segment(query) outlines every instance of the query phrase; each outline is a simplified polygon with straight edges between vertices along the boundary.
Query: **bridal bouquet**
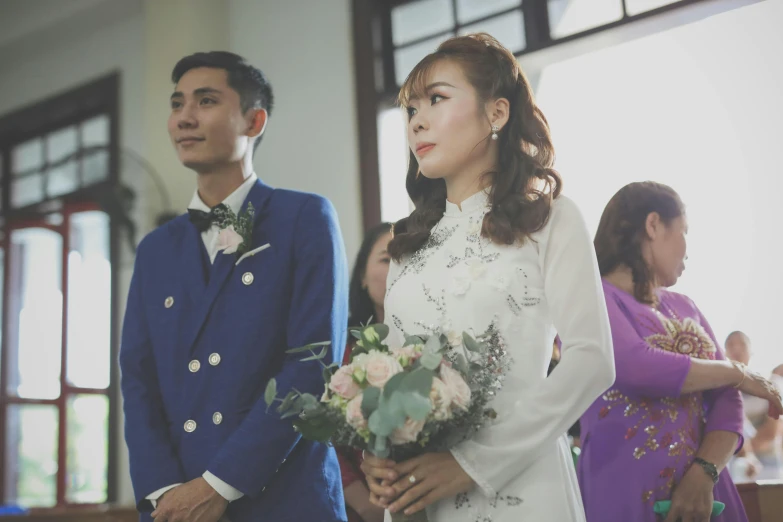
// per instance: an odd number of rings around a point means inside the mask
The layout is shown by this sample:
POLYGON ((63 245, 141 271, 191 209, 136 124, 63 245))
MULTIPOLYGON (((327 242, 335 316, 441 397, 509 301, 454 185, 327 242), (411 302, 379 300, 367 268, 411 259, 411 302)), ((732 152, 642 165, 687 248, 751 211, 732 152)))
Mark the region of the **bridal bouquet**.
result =
MULTIPOLYGON (((369 451, 380 457, 402 461, 427 452, 445 451, 467 438, 496 416, 488 404, 502 384, 510 359, 494 326, 475 338, 464 331, 461 336, 452 331, 433 330, 431 334, 407 336, 403 347, 391 348, 385 343, 389 333, 387 325, 373 324, 349 330, 356 340, 349 365, 322 364, 325 390, 321 398, 294 390, 281 399, 277 398, 277 387, 274 378, 266 385, 265 400, 268 408, 278 401, 277 411, 285 418, 292 418, 294 427, 304 438, 369 451)), ((304 361, 322 360, 327 355, 327 341, 293 349, 287 353, 311 353, 304 361)))

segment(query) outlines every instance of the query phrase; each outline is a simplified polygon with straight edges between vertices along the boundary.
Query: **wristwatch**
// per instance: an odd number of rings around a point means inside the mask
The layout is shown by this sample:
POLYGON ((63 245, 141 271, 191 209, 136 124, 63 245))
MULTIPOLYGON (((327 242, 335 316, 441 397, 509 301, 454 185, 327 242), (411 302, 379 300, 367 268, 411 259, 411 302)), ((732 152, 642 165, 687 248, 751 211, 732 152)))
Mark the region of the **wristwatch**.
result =
POLYGON ((719 480, 719 474, 717 468, 714 464, 707 461, 698 457, 694 458, 694 463, 700 465, 704 471, 712 480, 714 484, 717 484, 719 480))

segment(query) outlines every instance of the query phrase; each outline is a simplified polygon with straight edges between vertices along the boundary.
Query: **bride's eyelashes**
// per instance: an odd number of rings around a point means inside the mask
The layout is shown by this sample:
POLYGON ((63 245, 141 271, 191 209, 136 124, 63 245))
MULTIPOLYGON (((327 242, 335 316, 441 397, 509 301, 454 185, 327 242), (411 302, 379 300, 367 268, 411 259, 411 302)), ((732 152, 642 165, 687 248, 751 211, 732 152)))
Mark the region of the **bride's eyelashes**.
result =
MULTIPOLYGON (((434 105, 442 100, 447 100, 447 97, 440 94, 432 94, 430 97, 430 105, 434 105)), ((406 109, 407 114, 409 119, 413 117, 416 113, 417 109, 409 105, 406 109)))

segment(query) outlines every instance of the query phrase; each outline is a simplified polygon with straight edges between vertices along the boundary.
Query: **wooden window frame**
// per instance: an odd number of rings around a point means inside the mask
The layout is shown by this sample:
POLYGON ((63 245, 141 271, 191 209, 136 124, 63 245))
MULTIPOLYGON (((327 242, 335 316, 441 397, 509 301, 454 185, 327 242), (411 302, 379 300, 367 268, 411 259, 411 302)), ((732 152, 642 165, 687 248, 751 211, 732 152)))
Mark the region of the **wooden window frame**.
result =
MULTIPOLYGON (((0 118, 0 140, 2 203, 0 214, 0 239, 4 250, 2 336, 0 344, 0 470, 5 469, 7 450, 7 414, 9 405, 28 404, 42 404, 58 406, 58 468, 56 478, 56 505, 51 508, 36 508, 35 512, 86 505, 68 502, 66 498, 66 485, 68 436, 67 399, 75 395, 96 394, 107 396, 109 405, 108 428, 107 504, 117 500, 118 441, 114 434, 119 423, 118 398, 119 390, 118 345, 118 271, 120 254, 118 224, 110 214, 109 229, 109 260, 112 267, 110 285, 110 381, 107 389, 90 389, 71 386, 67 381, 67 345, 68 253, 70 249, 69 217, 75 213, 100 209, 106 194, 119 187, 119 73, 114 73, 64 93, 11 113, 0 118), (51 400, 19 398, 8 394, 9 368, 9 350, 5 350, 10 335, 9 304, 13 298, 10 264, 10 230, 41 225, 53 214, 63 215, 62 225, 47 227, 58 231, 63 237, 62 282, 63 306, 63 333, 61 354, 60 397, 51 400), (15 146, 35 138, 90 119, 105 114, 109 120, 108 173, 104 180, 62 195, 20 208, 11 208, 12 175, 11 152, 15 146)), ((0 505, 7 503, 5 473, 0 473, 0 505)), ((79 159, 94 149, 79 147, 74 158, 79 159)), ((80 160, 78 178, 82 179, 80 160)))

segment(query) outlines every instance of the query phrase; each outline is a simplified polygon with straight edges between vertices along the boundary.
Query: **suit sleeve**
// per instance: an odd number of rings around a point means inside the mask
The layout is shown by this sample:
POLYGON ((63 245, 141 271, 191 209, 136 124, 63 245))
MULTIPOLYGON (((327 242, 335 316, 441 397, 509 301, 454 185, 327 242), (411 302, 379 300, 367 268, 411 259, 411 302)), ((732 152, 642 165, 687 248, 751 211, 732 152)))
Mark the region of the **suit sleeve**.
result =
POLYGON ((156 367, 145 312, 143 293, 144 254, 146 241, 142 241, 139 247, 128 297, 123 327, 120 353, 121 381, 125 419, 125 433, 129 454, 131 478, 139 511, 152 511, 153 506, 147 496, 163 488, 186 481, 180 462, 169 439, 167 417, 163 408, 156 367))
MULTIPOLYGON (((346 337, 347 311, 347 269, 343 244, 335 211, 327 199, 311 195, 300 210, 295 228, 293 269, 294 275, 293 293, 288 317, 286 346, 280 346, 281 351, 315 342, 332 341, 324 364, 342 361, 346 337)), ((239 427, 219 450, 208 467, 209 472, 250 497, 257 496, 272 480, 277 470, 298 442, 301 435, 294 431, 290 419, 282 420, 275 408, 268 408, 261 397, 239 427)), ((319 361, 301 362, 308 354, 286 354, 281 370, 275 375, 279 397, 287 394, 292 388, 319 396, 325 388, 319 361)))

